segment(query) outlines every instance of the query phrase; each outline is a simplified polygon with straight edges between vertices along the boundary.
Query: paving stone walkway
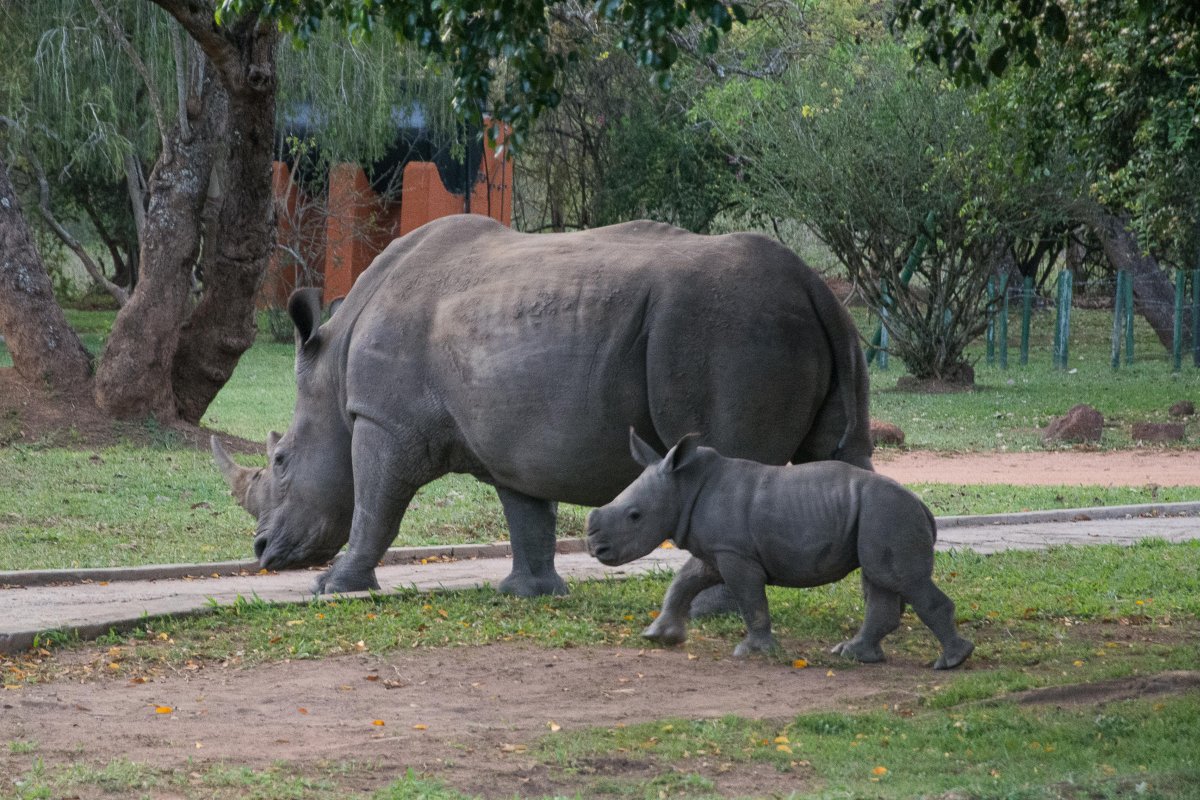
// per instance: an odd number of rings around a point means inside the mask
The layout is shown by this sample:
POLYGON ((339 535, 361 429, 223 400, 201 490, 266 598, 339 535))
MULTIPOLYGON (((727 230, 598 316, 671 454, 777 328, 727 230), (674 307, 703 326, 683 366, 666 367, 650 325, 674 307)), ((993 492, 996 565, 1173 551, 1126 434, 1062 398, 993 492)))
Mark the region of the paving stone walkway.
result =
MULTIPOLYGON (((0 653, 27 649, 38 635, 53 630, 76 631, 83 639, 137 625, 148 617, 204 613, 215 605, 229 605, 239 597, 282 603, 308 601, 317 570, 259 574, 253 561, 96 570, 0 572, 0 653)), ((988 516, 939 518, 938 550, 967 549, 986 554, 1008 549, 1041 549, 1059 545, 1126 544, 1154 537, 1176 542, 1200 538, 1200 503, 1178 503, 988 516)), ((384 593, 401 588, 456 589, 499 583, 511 570, 505 544, 446 548, 399 548, 391 551, 376 573, 384 593)), ((604 567, 585 553, 581 540, 561 540, 555 565, 566 579, 615 579, 662 569, 675 570, 688 554, 675 549, 660 549, 645 558, 619 568, 604 567)))

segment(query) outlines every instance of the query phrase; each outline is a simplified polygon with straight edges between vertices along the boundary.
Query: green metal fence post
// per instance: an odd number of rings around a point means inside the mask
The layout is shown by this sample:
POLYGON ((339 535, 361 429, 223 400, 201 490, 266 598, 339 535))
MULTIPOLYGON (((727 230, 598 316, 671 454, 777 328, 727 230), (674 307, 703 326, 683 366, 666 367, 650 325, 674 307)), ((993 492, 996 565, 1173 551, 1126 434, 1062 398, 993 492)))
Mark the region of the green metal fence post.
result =
POLYGON ((992 275, 989 279, 987 286, 988 306, 988 318, 985 337, 986 343, 986 362, 989 366, 995 363, 996 314, 996 276, 992 275))
POLYGON ((1125 365, 1132 365, 1134 361, 1134 307, 1134 296, 1132 275, 1125 271, 1123 308, 1125 317, 1125 365))
POLYGON ((1066 369, 1069 363, 1069 344, 1070 314, 1072 301, 1073 279, 1072 272, 1063 269, 1059 274, 1058 282, 1057 315, 1055 331, 1053 360, 1055 368, 1066 369))
POLYGON ((1114 297, 1114 305, 1113 322, 1111 338, 1111 365, 1114 370, 1119 369, 1121 352, 1124 320, 1123 307, 1124 294, 1123 289, 1125 274, 1124 270, 1117 270, 1114 297))
POLYGON ((1000 283, 1001 300, 1001 310, 999 334, 999 362, 1001 370, 1006 370, 1008 366, 1008 331, 1009 299, 1007 290, 1009 279, 1008 273, 1002 276, 1000 283))
POLYGON ((1191 278, 1192 282, 1191 289, 1192 328, 1193 365, 1200 368, 1200 269, 1193 269, 1191 278))
POLYGON ((1020 364, 1025 366, 1028 362, 1029 352, 1030 325, 1032 310, 1033 286, 1033 276, 1025 276, 1023 280, 1022 293, 1022 314, 1020 356, 1020 364))
POLYGON ((1172 361, 1174 373, 1181 371, 1183 344, 1182 340, 1183 326, 1183 301, 1186 290, 1186 281, 1187 275, 1183 269, 1176 270, 1173 328, 1172 361))

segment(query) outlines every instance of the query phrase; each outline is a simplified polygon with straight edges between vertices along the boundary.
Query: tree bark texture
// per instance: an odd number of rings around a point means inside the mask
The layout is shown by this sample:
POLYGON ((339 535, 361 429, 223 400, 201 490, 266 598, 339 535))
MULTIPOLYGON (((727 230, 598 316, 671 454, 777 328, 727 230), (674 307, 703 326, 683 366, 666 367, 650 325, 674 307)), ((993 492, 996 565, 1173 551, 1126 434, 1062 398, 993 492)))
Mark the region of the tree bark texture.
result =
MULTIPOLYGON (((1154 257, 1143 252, 1130 226, 1128 215, 1117 215, 1101 210, 1094 215, 1093 227, 1100 240, 1107 259, 1114 270, 1126 269, 1132 275, 1136 310, 1149 324, 1164 347, 1170 352, 1173 344, 1173 323, 1175 292, 1171 276, 1161 268, 1154 257)), ((1185 321, 1185 331, 1190 328, 1185 321)))
POLYGON ((0 331, 4 336, 16 370, 26 382, 44 382, 57 391, 74 390, 86 386, 91 377, 90 357, 74 330, 70 328, 52 293, 51 282, 36 248, 9 178, 4 160, 0 157, 0 331))
POLYGON ((163 137, 167 143, 148 179, 149 204, 140 243, 141 272, 136 289, 118 314, 96 373, 95 395, 98 406, 111 416, 122 418, 152 416, 171 421, 177 417, 170 373, 180 337, 180 328, 187 315, 193 271, 201 246, 199 218, 207 193, 217 139, 224 126, 225 96, 214 75, 205 76, 198 97, 188 98, 189 129, 186 136, 177 120, 163 137))
POLYGON ((202 264, 203 294, 183 328, 172 371, 176 410, 181 419, 196 423, 232 374, 240 357, 253 343, 257 332, 255 299, 266 273, 274 241, 275 213, 271 177, 274 143, 276 75, 275 70, 276 31, 272 25, 249 18, 231 20, 229 26, 214 30, 210 18, 185 9, 184 4, 167 0, 155 0, 176 17, 200 45, 216 68, 229 99, 228 129, 222 139, 229 144, 220 186, 219 209, 213 234, 206 237, 202 264))

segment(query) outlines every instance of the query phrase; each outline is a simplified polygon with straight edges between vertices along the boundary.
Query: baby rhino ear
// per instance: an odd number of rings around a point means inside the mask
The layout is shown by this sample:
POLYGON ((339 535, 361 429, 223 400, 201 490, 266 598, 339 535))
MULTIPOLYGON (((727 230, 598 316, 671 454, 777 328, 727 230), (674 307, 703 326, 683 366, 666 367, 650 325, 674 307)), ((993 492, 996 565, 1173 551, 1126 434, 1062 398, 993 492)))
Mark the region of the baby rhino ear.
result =
POLYGON ((699 445, 700 435, 695 432, 684 436, 667 454, 664 459, 664 470, 669 473, 682 468, 695 459, 699 445))
POLYGON ((630 428, 630 446, 632 455, 635 461, 643 467, 648 467, 659 462, 663 457, 653 447, 639 437, 632 426, 630 428))

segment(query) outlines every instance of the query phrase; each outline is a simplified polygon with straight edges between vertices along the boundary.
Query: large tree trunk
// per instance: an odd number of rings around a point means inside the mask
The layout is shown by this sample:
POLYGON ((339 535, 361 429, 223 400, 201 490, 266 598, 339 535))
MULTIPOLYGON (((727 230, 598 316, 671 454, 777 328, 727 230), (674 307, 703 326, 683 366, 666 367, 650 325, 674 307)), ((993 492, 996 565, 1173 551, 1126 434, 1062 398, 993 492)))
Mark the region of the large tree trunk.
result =
POLYGON ((0 157, 0 331, 4 336, 16 370, 27 382, 44 382, 57 391, 73 390, 86 386, 91 376, 90 357, 75 332, 69 326, 52 293, 51 282, 34 244, 8 175, 5 161, 0 157))
POLYGON ((148 182, 149 205, 140 244, 141 273, 135 291, 119 313, 101 357, 96 376, 95 395, 98 406, 114 417, 155 416, 166 421, 177 416, 171 380, 172 366, 180 336, 180 328, 187 315, 193 271, 201 247, 200 213, 206 198, 217 139, 225 124, 226 96, 213 75, 205 75, 199 94, 187 98, 187 128, 178 120, 172 124, 148 182))
POLYGON ((1143 251, 1130 227, 1128 215, 1116 215, 1099 209, 1094 215, 1092 224, 1113 270, 1128 270, 1133 279, 1135 309, 1150 325, 1165 348, 1172 349, 1175 293, 1171 276, 1160 267, 1156 259, 1143 251))
POLYGON ((275 52, 277 36, 273 25, 240 18, 215 34, 210 21, 177 9, 178 3, 156 0, 184 25, 216 65, 229 96, 228 156, 221 174, 220 205, 214 235, 206 237, 203 264, 203 296, 184 326, 172 370, 176 409, 180 417, 195 424, 231 375, 242 353, 252 345, 257 334, 255 299, 265 275, 274 241, 274 207, 271 177, 274 143, 275 99, 275 52))

